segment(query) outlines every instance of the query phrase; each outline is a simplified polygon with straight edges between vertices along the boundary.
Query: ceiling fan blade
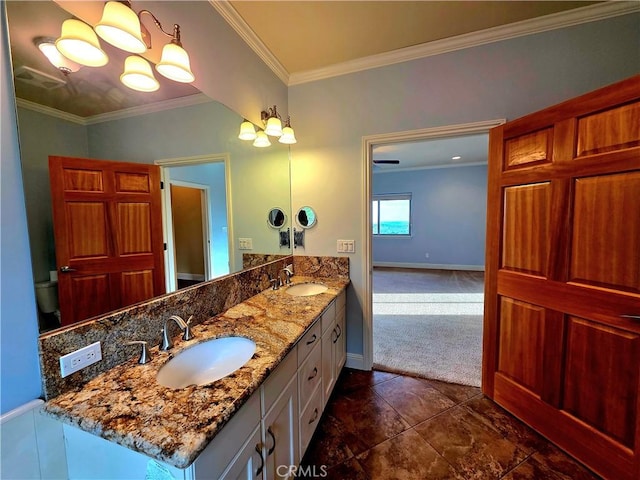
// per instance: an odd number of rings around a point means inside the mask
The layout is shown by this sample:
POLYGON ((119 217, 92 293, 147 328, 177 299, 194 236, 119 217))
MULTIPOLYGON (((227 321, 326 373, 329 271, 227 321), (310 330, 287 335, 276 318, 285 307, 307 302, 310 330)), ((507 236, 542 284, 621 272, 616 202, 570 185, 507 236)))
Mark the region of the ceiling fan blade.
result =
POLYGON ((373 163, 376 164, 392 164, 396 165, 400 163, 400 161, 396 159, 390 159, 388 160, 373 160, 373 163))

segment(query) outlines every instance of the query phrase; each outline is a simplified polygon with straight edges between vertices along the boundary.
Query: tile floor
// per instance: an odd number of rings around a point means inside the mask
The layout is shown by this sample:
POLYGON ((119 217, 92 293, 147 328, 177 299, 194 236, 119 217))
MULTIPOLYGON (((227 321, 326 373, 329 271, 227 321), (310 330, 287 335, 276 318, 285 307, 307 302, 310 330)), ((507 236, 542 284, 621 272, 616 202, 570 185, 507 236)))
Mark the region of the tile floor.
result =
POLYGON ((369 372, 344 369, 301 465, 318 475, 326 470, 327 475, 321 478, 341 480, 436 479, 575 480, 598 478, 482 394, 479 388, 463 386, 377 371, 369 372))

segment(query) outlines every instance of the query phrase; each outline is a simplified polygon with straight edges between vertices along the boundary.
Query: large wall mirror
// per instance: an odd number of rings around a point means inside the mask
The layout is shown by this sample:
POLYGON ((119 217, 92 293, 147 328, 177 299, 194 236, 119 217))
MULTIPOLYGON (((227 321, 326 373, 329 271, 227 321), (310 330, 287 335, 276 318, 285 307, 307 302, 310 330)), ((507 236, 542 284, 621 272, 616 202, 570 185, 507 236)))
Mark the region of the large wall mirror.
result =
MULTIPOLYGON (((291 247, 281 247, 278 234, 263 220, 266 208, 277 204, 291 220, 289 147, 275 142, 267 149, 259 149, 236 138, 243 118, 223 105, 206 97, 191 85, 174 83, 156 74, 161 89, 152 93, 135 92, 118 81, 126 54, 103 44, 110 58, 108 66, 97 68, 84 67, 66 76, 52 66, 36 46, 36 37, 59 37, 61 23, 72 16, 53 1, 36 2, 6 1, 18 111, 18 126, 34 279, 43 300, 52 274, 62 275, 56 257, 48 159, 49 155, 159 165, 165 186, 164 200, 171 207, 163 210, 163 234, 170 247, 166 268, 168 290, 211 279, 291 253, 291 247)), ((41 312, 41 331, 57 327, 54 312, 41 312)))

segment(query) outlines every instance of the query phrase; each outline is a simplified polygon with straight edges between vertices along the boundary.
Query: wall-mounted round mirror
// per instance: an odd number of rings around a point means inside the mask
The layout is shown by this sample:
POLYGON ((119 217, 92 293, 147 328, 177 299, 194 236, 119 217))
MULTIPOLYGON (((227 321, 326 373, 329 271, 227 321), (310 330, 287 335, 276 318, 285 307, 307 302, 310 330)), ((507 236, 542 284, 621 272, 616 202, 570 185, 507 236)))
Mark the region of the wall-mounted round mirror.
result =
POLYGON ((315 225, 317 219, 314 211, 311 207, 305 206, 299 209, 296 215, 296 220, 299 225, 303 228, 310 228, 315 225))
POLYGON ((268 218, 267 220, 269 225, 273 228, 279 229, 283 227, 286 223, 287 218, 285 212, 280 208, 276 207, 271 209, 268 213, 268 218))

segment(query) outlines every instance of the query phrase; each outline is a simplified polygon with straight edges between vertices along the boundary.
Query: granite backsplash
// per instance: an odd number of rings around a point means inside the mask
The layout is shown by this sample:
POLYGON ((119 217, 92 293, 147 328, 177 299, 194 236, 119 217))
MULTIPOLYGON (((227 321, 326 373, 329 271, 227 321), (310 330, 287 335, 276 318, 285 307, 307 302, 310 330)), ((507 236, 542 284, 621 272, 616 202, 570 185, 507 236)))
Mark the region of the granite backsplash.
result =
MULTIPOLYGON (((44 397, 48 400, 61 394, 78 388, 102 373, 139 355, 140 345, 126 345, 129 341, 138 340, 147 341, 150 347, 156 346, 159 342, 164 321, 171 315, 179 315, 185 319, 193 315, 192 326, 197 325, 212 317, 221 313, 268 288, 270 278, 274 278, 287 265, 293 263, 295 275, 349 278, 349 262, 347 257, 325 257, 287 256, 276 261, 184 289, 65 328, 44 334, 39 337, 40 362, 44 397), (101 342, 102 361, 61 379, 59 357, 95 342, 101 342)), ((172 336, 178 335, 180 330, 172 324, 172 336)))

